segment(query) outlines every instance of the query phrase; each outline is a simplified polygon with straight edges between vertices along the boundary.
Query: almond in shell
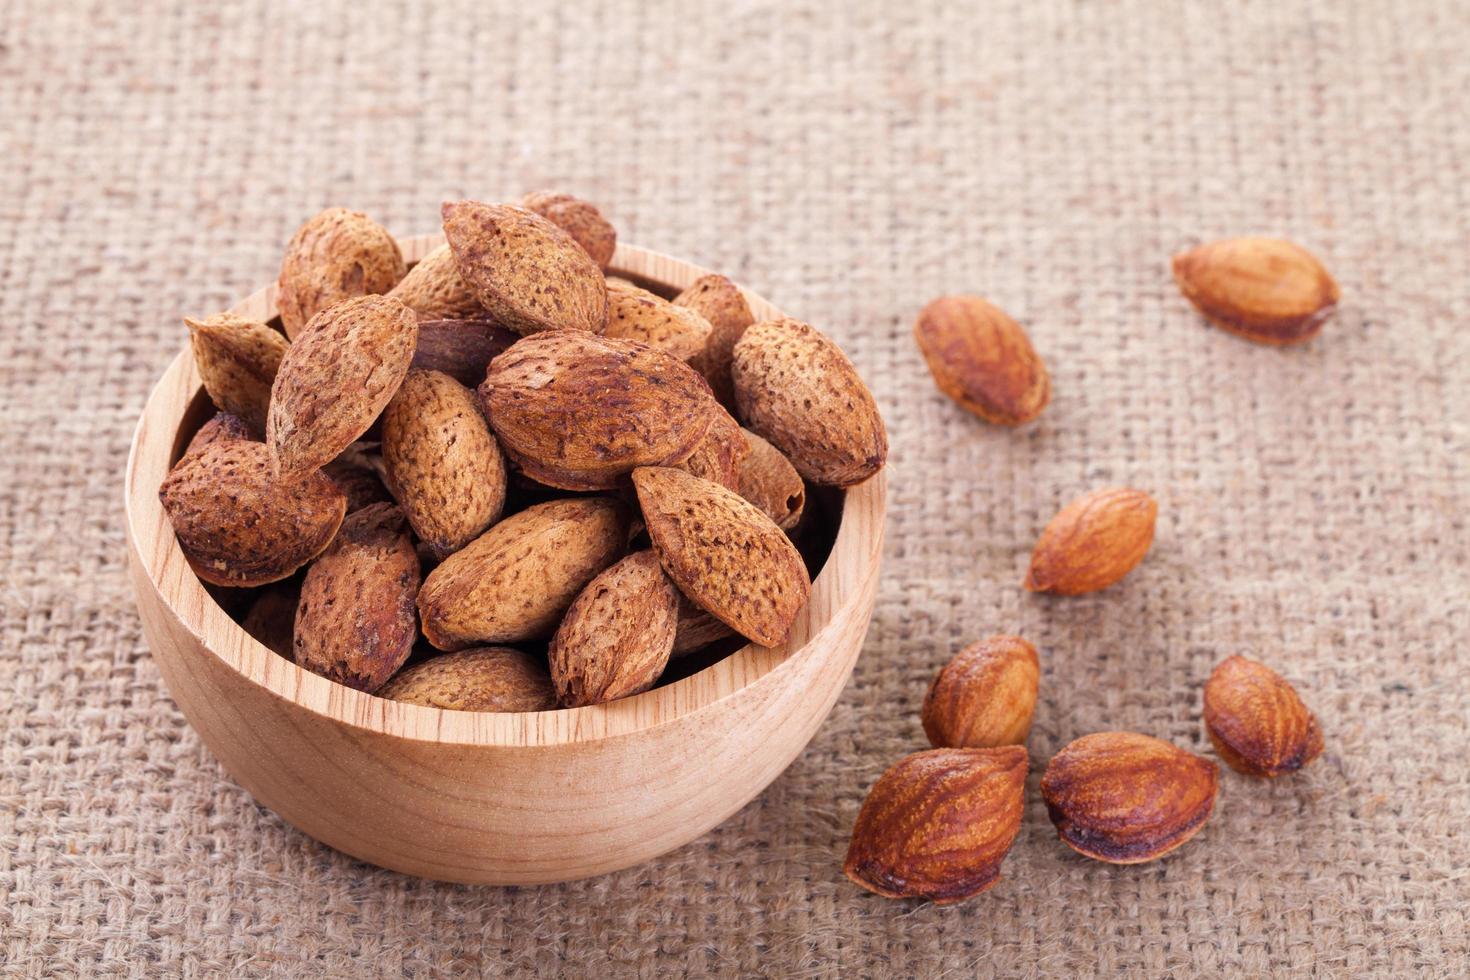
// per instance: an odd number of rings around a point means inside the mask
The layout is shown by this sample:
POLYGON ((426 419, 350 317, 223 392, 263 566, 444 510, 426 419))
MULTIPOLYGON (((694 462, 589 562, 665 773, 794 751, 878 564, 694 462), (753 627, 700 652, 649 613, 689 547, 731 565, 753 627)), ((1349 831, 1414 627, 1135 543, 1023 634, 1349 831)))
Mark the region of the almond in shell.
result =
POLYGON ((915 338, 938 388, 962 407, 992 423, 1016 426, 1036 418, 1051 398, 1051 384, 1048 372, 1022 327, 1003 311, 976 296, 947 296, 931 302, 922 310, 915 326, 915 338))
POLYGON ((220 313, 203 320, 184 319, 189 331, 195 362, 206 390, 217 408, 246 420, 255 432, 264 433, 273 380, 289 345, 285 337, 265 324, 229 313, 220 313))
POLYGON ((454 255, 447 243, 432 250, 413 266, 396 286, 387 294, 414 311, 421 320, 454 320, 484 316, 484 311, 473 291, 461 275, 454 255))
POLYGON ((224 412, 217 412, 196 432, 187 445, 179 461, 215 442, 242 441, 260 441, 258 435, 247 422, 238 416, 224 412))
POLYGON ((343 208, 331 208, 317 214, 300 227, 287 246, 280 273, 278 303, 284 332, 292 339, 319 313, 346 299, 388 292, 404 277, 406 267, 397 243, 385 229, 364 214, 343 208))
POLYGON ((704 348, 690 360, 691 365, 705 377, 718 400, 729 409, 735 406, 731 368, 734 346, 746 329, 755 322, 748 302, 739 287, 727 277, 719 274, 707 274, 699 278, 673 300, 674 305, 693 310, 709 322, 712 329, 704 348))
POLYGON ((1172 263, 1174 277, 1185 297, 1212 323, 1230 332, 1259 343, 1277 345, 1299 343, 1315 336, 1336 308, 1340 295, 1337 283, 1314 255, 1294 242, 1264 237, 1243 237, 1212 242, 1174 256, 1172 263))
POLYGON ((380 697, 399 702, 449 710, 495 712, 528 712, 550 710, 556 707, 556 694, 548 671, 539 659, 516 649, 504 647, 478 647, 437 656, 403 669, 376 693, 380 697))
POLYGON ((1216 666, 1204 689, 1204 722, 1217 753, 1235 770, 1248 775, 1275 777, 1295 772, 1318 757, 1325 747, 1322 732, 1314 714, 1309 710, 1293 686, 1274 670, 1256 661, 1235 654, 1216 666))
POLYGON ((746 425, 784 452, 801 475, 814 483, 847 487, 863 482, 883 467, 887 452, 886 430, 873 398, 851 362, 830 339, 806 323, 788 318, 760 322, 747 329, 733 348, 732 377, 738 413, 746 425))
POLYGON ((569 234, 540 215, 520 207, 461 201, 446 203, 442 209, 444 230, 462 275, 493 320, 524 335, 547 330, 572 330, 601 333, 607 319, 607 291, 601 269, 569 234))
POLYGON ((349 514, 371 504, 393 501, 381 477, 381 459, 367 449, 369 444, 360 442, 352 445, 335 459, 324 466, 322 471, 335 482, 347 497, 347 510, 349 514))
POLYGON ((805 483, 785 455, 761 437, 748 430, 742 429, 749 451, 738 467, 738 491, 742 497, 754 504, 770 517, 782 530, 791 531, 799 524, 804 510, 805 496, 805 483))
POLYGON ((679 467, 697 476, 714 481, 739 493, 741 468, 750 451, 750 446, 738 422, 717 403, 710 406, 713 417, 709 430, 692 455, 679 467))
POLYGON ((1097 591, 1118 582, 1142 561, 1152 544, 1157 511, 1156 501, 1144 491, 1126 488, 1106 488, 1090 492, 1066 505, 1045 527, 1035 547, 1024 585, 1028 591, 1075 595, 1097 591))
POLYGON ((501 327, 486 319, 421 320, 418 327, 418 339, 412 362, 412 368, 441 371, 468 387, 475 388, 483 382, 491 360, 520 339, 520 335, 501 327))
POLYGON ((935 677, 922 704, 922 725, 933 747, 963 747, 982 748, 1025 743, 1030 730, 1037 700, 1040 672, 1037 651, 1030 643, 1018 636, 996 635, 962 649, 935 677))
POLYGON ((611 262, 616 246, 616 231, 593 204, 565 193, 549 191, 538 191, 527 194, 521 203, 524 207, 539 214, 566 231, 600 268, 606 269, 611 262))
POLYGON ((653 546, 666 572, 685 595, 743 636, 769 647, 784 641, 797 614, 809 596, 810 581, 806 567, 791 541, 764 513, 729 489, 674 468, 646 467, 634 471, 633 481, 653 546))
POLYGON ((294 621, 301 587, 293 578, 262 588, 240 623, 245 632, 276 654, 289 660, 293 658, 294 621))
POLYGON ((695 311, 676 305, 623 279, 609 278, 607 282, 609 308, 607 325, 602 335, 608 337, 641 342, 663 349, 679 359, 687 362, 704 349, 713 329, 706 319, 695 311))
POLYGON ((680 592, 676 630, 671 656, 678 657, 697 651, 717 641, 735 635, 729 626, 691 602, 680 592))

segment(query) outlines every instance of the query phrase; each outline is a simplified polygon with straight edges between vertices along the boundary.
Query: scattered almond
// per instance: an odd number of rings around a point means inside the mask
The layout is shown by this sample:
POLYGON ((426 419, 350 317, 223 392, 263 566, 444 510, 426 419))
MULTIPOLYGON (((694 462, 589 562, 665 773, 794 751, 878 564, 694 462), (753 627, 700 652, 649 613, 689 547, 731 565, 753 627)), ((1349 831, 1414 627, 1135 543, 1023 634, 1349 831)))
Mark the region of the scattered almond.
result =
POLYGON ((1022 327, 1000 309, 976 296, 948 296, 933 301, 922 310, 915 326, 915 338, 938 388, 965 409, 992 423, 1015 426, 1035 419, 1051 399, 1051 384, 1048 372, 1022 327))
POLYGON ((539 214, 566 231, 599 267, 605 270, 611 262, 616 246, 616 231, 595 206, 569 194, 547 191, 528 193, 522 201, 524 207, 539 214))
POLYGON ((196 365, 210 398, 220 410, 243 418, 258 434, 264 432, 272 385, 281 361, 288 348, 288 342, 280 333, 264 324, 229 313, 220 313, 203 320, 185 319, 196 365))
POLYGON ((191 455, 216 442, 241 441, 260 441, 256 432, 252 431, 251 426, 238 416, 224 412, 216 412, 195 434, 187 445, 178 462, 191 455))
POLYGON ((1024 745, 1030 730, 1036 705, 1039 682, 1039 660, 1035 647, 1019 636, 996 635, 973 644, 961 651, 936 675, 923 701, 922 724, 933 747, 986 748, 1011 744, 1024 745))
POLYGON ((405 703, 450 710, 494 712, 530 712, 554 709, 557 705, 555 690, 545 666, 535 657, 508 647, 479 647, 437 656, 404 669, 376 693, 380 697, 405 703))
POLYGON ((448 375, 434 371, 410 370, 384 413, 382 429, 382 455, 388 482, 415 532, 436 558, 443 558, 469 543, 500 517, 506 499, 506 471, 502 454, 479 408, 475 395, 448 375))
POLYGON ((851 362, 831 340, 809 325, 789 318, 760 322, 747 329, 733 349, 732 377, 738 411, 747 426, 784 452, 801 475, 815 483, 847 487, 867 480, 883 466, 887 452, 886 432, 877 407, 851 362))
POLYGON ((601 333, 607 319, 607 291, 601 269, 569 234, 537 213, 513 206, 461 201, 444 204, 442 211, 445 233, 462 275, 493 320, 524 335, 547 330, 574 330, 601 333))
POLYGON ((941 905, 961 901, 987 890, 999 881, 1001 866, 1020 830, 1029 757, 1021 745, 982 749, 934 749, 909 755, 885 772, 870 791, 858 815, 844 865, 845 874, 858 885, 884 897, 926 899, 941 905))
POLYGON ((285 333, 292 341, 317 314, 342 301, 361 296, 389 292, 407 271, 399 247, 389 232, 365 215, 345 208, 330 208, 315 215, 299 228, 288 245, 280 272, 278 304, 285 333))
POLYGON ((553 487, 576 490, 608 489, 619 485, 636 466, 675 465, 689 459, 715 419, 714 402, 703 379, 689 367, 663 351, 640 344, 569 331, 558 331, 527 337, 493 360, 479 392, 488 418, 507 455, 533 479, 553 487))
POLYGON ((1066 505, 1048 524, 1035 547, 1024 585, 1029 591, 1073 595, 1097 591, 1118 582, 1143 560, 1152 543, 1157 510, 1155 499, 1139 489, 1109 488, 1092 491, 1066 505))
POLYGON ((294 621, 301 587, 292 578, 261 589, 240 623, 244 631, 273 652, 289 660, 293 658, 294 632, 294 621))
POLYGON ((1290 683, 1264 664, 1235 654, 1216 666, 1204 689, 1204 722, 1217 753, 1234 769, 1248 775, 1275 777, 1294 772, 1316 759, 1323 752, 1324 740, 1317 720, 1290 683))
POLYGON ((750 446, 738 422, 718 404, 713 404, 708 408, 713 417, 708 431, 687 460, 679 466, 696 476, 713 481, 739 493, 741 468, 750 451, 750 446))
POLYGON ((668 467, 643 467, 633 472, 633 481, 654 548, 666 572, 685 595, 745 637, 769 647, 785 641, 795 617, 808 598, 811 583, 805 565, 789 539, 761 510, 720 485, 668 467))
POLYGON ((423 635, 436 647, 449 651, 479 644, 512 642, 549 637, 564 613, 588 582, 619 558, 626 545, 630 515, 623 503, 607 498, 590 497, 552 501, 536 505, 502 520, 464 548, 445 559, 426 579, 418 600, 423 635))
POLYGON ((1052 821, 1064 843, 1085 856, 1116 864, 1134 864, 1153 860, 1177 848, 1199 832, 1212 811, 1218 787, 1218 768, 1213 762, 1154 738, 1130 732, 1103 732, 1084 736, 1068 744, 1049 762, 1040 786, 1052 821))
POLYGON ((395 300, 380 296, 366 296, 341 303, 318 314, 299 334, 282 361, 273 388, 266 435, 274 464, 283 475, 299 475, 327 464, 368 430, 397 390, 409 368, 417 338, 417 322, 411 311, 395 300))
POLYGON ((461 275, 453 252, 447 243, 432 250, 414 265, 388 295, 404 304, 422 320, 458 320, 485 316, 484 311, 474 292, 461 275))
POLYGON ((677 306, 690 309, 704 317, 712 329, 703 351, 693 357, 689 363, 705 377, 718 400, 729 409, 735 406, 731 369, 734 345, 754 321, 748 302, 738 286, 724 275, 708 274, 699 278, 672 301, 677 306))
POLYGON ((680 360, 688 361, 703 350, 712 332, 712 327, 706 319, 695 311, 676 305, 623 279, 608 278, 608 320, 603 335, 612 338, 636 341, 661 348, 680 360))
POLYGON ((592 580, 570 606, 548 649, 550 670, 562 707, 577 707, 601 703, 641 693, 655 685, 668 662, 675 637, 680 595, 651 551, 644 550, 625 557, 592 580))
POLYGON ((1225 330, 1259 343, 1277 345, 1299 343, 1315 336, 1335 309, 1340 295, 1337 283, 1313 254, 1290 241, 1260 237, 1243 237, 1213 242, 1174 256, 1172 264, 1174 277, 1185 297, 1209 320, 1225 330))
POLYGON ((485 319, 421 320, 418 326, 418 340, 411 366, 419 369, 441 371, 467 387, 474 388, 483 383, 490 361, 519 340, 520 336, 485 319))
POLYGON ((798 525, 803 514, 805 499, 805 484, 789 460, 781 452, 760 436, 742 429, 749 451, 738 467, 738 491, 740 495, 758 507, 783 530, 790 531, 798 525))
POLYGON ((159 494, 183 552, 198 576, 206 582, 226 586, 256 586, 286 578, 328 546, 343 520, 346 498, 334 483, 322 473, 311 473, 298 480, 284 480, 273 474, 268 448, 262 443, 240 440, 215 442, 183 459, 161 483, 159 494))

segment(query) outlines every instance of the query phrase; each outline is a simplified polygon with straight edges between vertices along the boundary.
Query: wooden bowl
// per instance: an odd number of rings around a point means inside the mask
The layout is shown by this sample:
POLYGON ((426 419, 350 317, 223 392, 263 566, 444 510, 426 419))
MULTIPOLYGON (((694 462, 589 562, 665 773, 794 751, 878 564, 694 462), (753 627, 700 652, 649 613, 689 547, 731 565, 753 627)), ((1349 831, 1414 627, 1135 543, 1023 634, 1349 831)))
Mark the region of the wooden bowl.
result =
MULTIPOLYGON (((300 668, 256 642, 223 611, 189 568, 156 496, 167 470, 208 410, 187 346, 153 389, 133 437, 125 484, 131 574, 145 635, 175 702, 233 777, 261 802, 310 836, 357 858, 405 873, 468 883, 525 884, 575 879, 628 867, 685 844, 721 823, 762 791, 806 746, 843 688, 860 651, 875 599, 884 524, 884 474, 841 494, 836 540, 785 646, 746 646, 696 673, 638 696, 594 707, 535 713, 456 712, 392 702, 346 688, 300 668)), ((673 295, 708 270, 662 255, 620 244, 611 270, 673 295)), ((276 315, 276 288, 272 285, 243 300, 234 311, 264 321, 276 315)), ((443 240, 439 235, 402 241, 406 260, 414 262, 443 240)), ((768 302, 748 293, 757 320, 779 314, 768 302)))

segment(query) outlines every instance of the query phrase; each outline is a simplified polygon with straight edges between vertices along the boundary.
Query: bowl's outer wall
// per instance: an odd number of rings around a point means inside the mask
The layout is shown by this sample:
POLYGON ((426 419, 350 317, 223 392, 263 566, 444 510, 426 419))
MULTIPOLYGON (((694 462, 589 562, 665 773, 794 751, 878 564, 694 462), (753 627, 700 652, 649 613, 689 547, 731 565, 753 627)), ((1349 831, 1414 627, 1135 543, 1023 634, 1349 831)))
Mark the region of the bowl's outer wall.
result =
MULTIPOLYGON (((698 674, 640 696, 593 708, 511 715, 453 712, 391 703, 334 685, 283 660, 245 635, 204 591, 180 553, 155 496, 185 408, 200 384, 186 350, 154 389, 135 436, 127 480, 130 570, 146 637, 174 700, 233 777, 266 806, 309 835, 354 857, 401 872, 468 883, 529 884, 573 879, 625 868, 687 843, 726 819, 765 788, 806 745, 841 693, 861 648, 876 597, 885 500, 884 474, 848 492, 837 540, 787 645, 774 650, 749 646, 698 674)), ((613 268, 680 289, 706 270, 635 248, 620 246, 613 268)), ((274 289, 264 289, 235 308, 250 316, 274 309, 274 289)), ((437 235, 404 240, 405 257, 413 261, 443 240, 437 235)), ((750 296, 758 317, 777 312, 758 297, 750 296)))

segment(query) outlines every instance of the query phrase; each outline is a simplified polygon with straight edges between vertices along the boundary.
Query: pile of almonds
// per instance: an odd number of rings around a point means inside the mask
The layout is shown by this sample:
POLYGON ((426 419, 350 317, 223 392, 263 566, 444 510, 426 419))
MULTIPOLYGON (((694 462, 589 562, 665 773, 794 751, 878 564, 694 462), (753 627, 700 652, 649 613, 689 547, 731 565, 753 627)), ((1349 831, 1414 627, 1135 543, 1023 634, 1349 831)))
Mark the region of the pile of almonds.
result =
MULTIPOLYGON (((1020 636, 993 636, 961 650, 934 678, 922 705, 922 726, 933 748, 907 756, 889 768, 871 788, 854 827, 843 870, 854 882, 884 897, 956 902, 991 888, 1021 827, 1029 765, 1026 743, 1036 708, 1040 676, 1038 651, 1020 636)), ((1144 863, 1172 851, 1198 833, 1213 810, 1220 780, 1215 762, 1145 734, 1112 730, 1075 738, 1050 760, 1041 779, 1041 793, 1061 841, 1082 855, 1114 864, 1144 863)), ((1275 346, 1314 337, 1337 303, 1338 287, 1314 256, 1290 242, 1246 237, 1209 244, 1175 257, 1172 269, 1183 293, 1212 323, 1248 339, 1275 346)), ((989 422, 1015 426, 1035 419, 1051 399, 1051 378, 1023 329, 1004 312, 977 296, 949 296, 923 308, 914 335, 938 387, 962 407, 989 422)), ((1216 753, 1235 770, 1251 776, 1276 777, 1297 771, 1323 752, 1323 737, 1315 717, 1288 681, 1262 663, 1233 655, 1217 666, 1204 687, 1203 721, 1216 753)), ((1152 544, 1157 507, 1150 494, 1131 488, 1106 488, 1087 493, 1061 509, 1039 536, 1023 585, 1029 591, 1071 596, 1099 591, 1119 581, 1143 560, 1152 544)))
POLYGON ((706 275, 672 301, 605 272, 615 250, 616 232, 593 205, 565 194, 536 193, 516 205, 456 201, 441 209, 446 243, 408 269, 391 234, 364 214, 334 207, 306 221, 289 243, 279 279, 280 328, 226 313, 187 322, 197 368, 218 413, 199 430, 160 487, 160 498, 189 564, 223 601, 243 608, 242 626, 262 643, 326 678, 385 698, 458 710, 529 711, 603 703, 650 689, 672 660, 736 635, 767 646, 783 643, 811 588, 809 568, 799 549, 810 486, 850 487, 873 476, 886 462, 886 433, 876 405, 850 361, 829 338, 808 324, 785 318, 756 323, 742 291, 723 275, 706 275))

